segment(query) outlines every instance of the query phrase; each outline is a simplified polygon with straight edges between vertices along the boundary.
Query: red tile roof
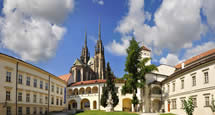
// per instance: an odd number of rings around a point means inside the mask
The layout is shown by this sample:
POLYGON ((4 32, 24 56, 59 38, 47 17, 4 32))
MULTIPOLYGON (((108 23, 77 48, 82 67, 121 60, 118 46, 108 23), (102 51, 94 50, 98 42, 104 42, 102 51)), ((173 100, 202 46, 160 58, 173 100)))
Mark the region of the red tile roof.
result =
POLYGON ((67 82, 68 82, 69 78, 71 75, 71 73, 67 74, 59 76, 58 77, 63 80, 67 82))
POLYGON ((143 45, 141 48, 143 50, 150 51, 152 51, 143 45))
POLYGON ((181 64, 184 63, 185 65, 186 67, 186 65, 191 63, 203 57, 205 57, 211 54, 215 53, 215 48, 210 50, 209 50, 205 52, 193 57, 181 63, 176 65, 175 68, 180 69, 181 68, 181 64))
POLYGON ((103 80, 97 79, 99 80, 95 80, 83 81, 77 82, 71 85, 71 86, 84 85, 98 83, 105 83, 106 81, 107 80, 103 80))

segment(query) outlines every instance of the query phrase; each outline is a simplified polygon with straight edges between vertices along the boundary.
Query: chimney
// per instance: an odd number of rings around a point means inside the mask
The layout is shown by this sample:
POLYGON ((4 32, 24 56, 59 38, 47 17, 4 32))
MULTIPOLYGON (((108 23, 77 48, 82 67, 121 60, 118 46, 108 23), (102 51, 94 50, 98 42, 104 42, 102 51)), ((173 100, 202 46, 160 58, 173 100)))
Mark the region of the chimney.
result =
POLYGON ((184 69, 185 64, 183 62, 181 65, 182 70, 183 69, 184 69))

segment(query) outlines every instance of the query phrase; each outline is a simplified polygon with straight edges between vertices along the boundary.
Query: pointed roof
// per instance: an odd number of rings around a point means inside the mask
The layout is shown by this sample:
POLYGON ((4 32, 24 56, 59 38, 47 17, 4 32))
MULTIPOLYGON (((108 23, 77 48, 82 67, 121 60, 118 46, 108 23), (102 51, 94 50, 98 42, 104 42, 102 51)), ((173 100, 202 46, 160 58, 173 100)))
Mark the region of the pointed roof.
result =
POLYGON ((85 32, 85 46, 83 47, 87 48, 87 32, 85 32))
POLYGON ((101 40, 101 22, 99 18, 99 34, 98 32, 99 36, 98 34, 99 40, 101 40))
POLYGON ((57 77, 59 78, 67 82, 68 82, 69 79, 71 75, 71 73, 67 74, 59 76, 57 77))
POLYGON ((76 59, 73 65, 83 65, 83 63, 78 59, 76 59))
POLYGON ((150 49, 143 45, 141 48, 142 50, 151 51, 150 49))

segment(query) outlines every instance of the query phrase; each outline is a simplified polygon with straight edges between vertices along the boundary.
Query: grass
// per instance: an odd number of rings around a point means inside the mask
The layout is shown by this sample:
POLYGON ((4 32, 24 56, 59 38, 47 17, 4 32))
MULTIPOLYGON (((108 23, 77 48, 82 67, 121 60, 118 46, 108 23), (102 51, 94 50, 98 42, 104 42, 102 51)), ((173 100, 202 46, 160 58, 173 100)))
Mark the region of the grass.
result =
POLYGON ((75 114, 78 115, 139 115, 135 113, 121 112, 112 112, 98 111, 86 111, 81 113, 75 114))
POLYGON ((162 115, 176 115, 172 113, 161 113, 163 114, 159 114, 162 115))

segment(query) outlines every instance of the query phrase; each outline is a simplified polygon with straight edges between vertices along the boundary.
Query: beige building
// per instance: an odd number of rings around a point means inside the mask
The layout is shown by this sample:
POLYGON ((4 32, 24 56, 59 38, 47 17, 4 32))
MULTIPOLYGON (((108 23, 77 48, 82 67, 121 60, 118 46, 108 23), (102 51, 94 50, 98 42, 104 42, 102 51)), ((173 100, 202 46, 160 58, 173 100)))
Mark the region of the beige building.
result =
POLYGON ((42 69, 30 64, 23 61, 10 56, 4 54, 0 54, 0 74, 1 78, 0 83, 0 107, 1 115, 16 115, 16 109, 17 111, 17 115, 44 114, 48 112, 55 111, 61 111, 64 109, 65 105, 65 96, 66 82, 58 78, 52 74, 42 69))

